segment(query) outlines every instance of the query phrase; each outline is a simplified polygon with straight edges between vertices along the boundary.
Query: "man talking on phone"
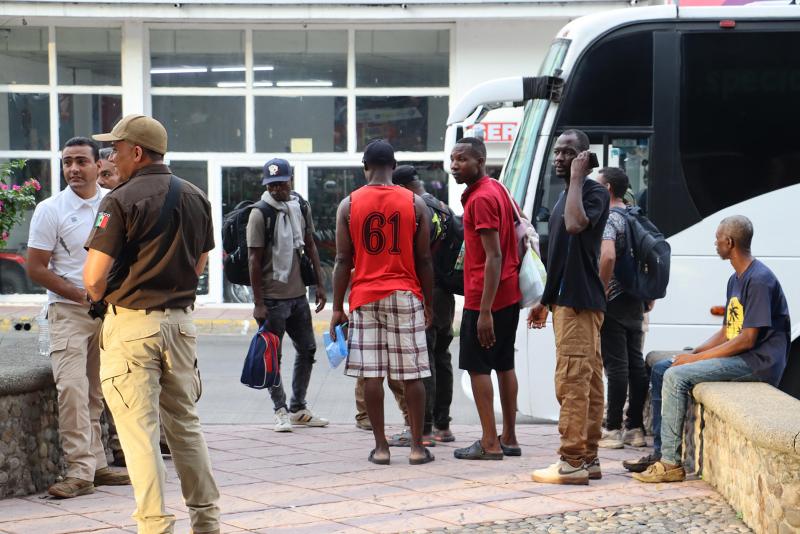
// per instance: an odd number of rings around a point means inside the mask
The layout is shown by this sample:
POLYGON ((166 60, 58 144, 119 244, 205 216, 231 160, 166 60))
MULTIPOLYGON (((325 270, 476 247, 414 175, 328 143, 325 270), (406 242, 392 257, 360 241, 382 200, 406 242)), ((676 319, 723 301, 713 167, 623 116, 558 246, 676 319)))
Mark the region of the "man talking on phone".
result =
POLYGON ((557 200, 549 220, 547 279, 541 303, 531 309, 528 319, 528 327, 541 328, 545 326, 549 308, 552 312, 556 347, 556 361, 555 382, 557 399, 560 405, 559 428, 561 439, 558 461, 549 467, 533 471, 532 478, 535 482, 559 484, 588 484, 589 479, 600 479, 602 475, 597 453, 604 407, 603 370, 600 347, 600 332, 606 307, 605 287, 599 275, 599 260, 602 236, 609 212, 610 196, 606 188, 588 176, 592 168, 598 166, 596 156, 589 151, 589 139, 583 131, 568 130, 558 137, 554 149, 555 174, 564 179, 566 187, 557 200))

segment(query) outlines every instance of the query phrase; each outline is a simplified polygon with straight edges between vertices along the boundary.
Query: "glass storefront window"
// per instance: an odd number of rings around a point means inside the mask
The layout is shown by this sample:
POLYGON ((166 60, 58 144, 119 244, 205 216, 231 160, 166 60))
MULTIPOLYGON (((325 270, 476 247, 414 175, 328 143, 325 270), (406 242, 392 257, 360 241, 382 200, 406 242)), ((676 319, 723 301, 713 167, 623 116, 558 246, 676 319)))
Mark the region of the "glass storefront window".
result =
POLYGON ((69 139, 76 136, 90 137, 94 133, 109 132, 122 116, 122 96, 116 95, 60 94, 58 98, 59 114, 59 138, 61 145, 69 139))
POLYGON ((255 97, 255 121, 256 150, 260 152, 342 152, 347 150, 347 97, 308 96, 306 97, 255 97))
POLYGON ((275 31, 253 31, 254 75, 254 87, 344 87, 347 82, 347 31, 311 31, 277 30, 275 31))
POLYGON ((448 113, 448 96, 413 97, 394 96, 390 97, 360 97, 356 98, 357 114, 357 144, 359 152, 373 139, 384 138, 398 151, 439 151, 443 149, 445 125, 448 113))
POLYGON ((6 27, 0 29, 0 84, 47 84, 49 76, 48 67, 48 29, 40 27, 6 27))
POLYGON ((199 188, 207 195, 208 191, 208 166, 206 162, 202 161, 170 161, 168 165, 173 174, 183 179, 188 181, 199 188))
POLYGON ((449 30, 376 30, 376 31, 355 31, 356 75, 356 83, 358 87, 447 87, 449 83, 449 30))
POLYGON ((151 82, 152 87, 244 87, 245 75, 244 44, 244 32, 237 30, 150 30, 151 82))
POLYGON ((315 228, 315 239, 320 257, 322 271, 321 278, 329 299, 332 299, 332 275, 336 252, 335 240, 336 214, 340 202, 354 190, 366 184, 363 167, 319 167, 308 169, 308 187, 309 195, 308 200, 311 207, 315 228))
POLYGON ((56 28, 57 69, 58 85, 121 85, 121 29, 83 28, 56 28))
MULTIPOLYGON (((222 212, 223 218, 241 202, 245 200, 256 201, 260 199, 262 194, 265 190, 265 186, 261 185, 262 171, 261 167, 224 167, 222 171, 222 212)), ((227 279, 223 280, 223 294, 224 302, 233 303, 245 303, 253 301, 252 291, 250 287, 230 283, 227 279)))
POLYGON ((418 176, 424 185, 426 192, 430 193, 443 202, 448 203, 448 176, 444 169, 441 161, 401 161, 397 165, 411 165, 415 167, 418 176))
POLYGON ((36 93, 0 93, 0 150, 46 150, 50 149, 49 95, 36 93))
MULTIPOLYGON (((30 281, 25 272, 25 263, 27 256, 27 245, 31 219, 33 214, 33 208, 26 211, 22 221, 9 232, 6 248, 0 251, 0 294, 33 293, 43 293, 44 289, 30 281)), ((12 174, 11 184, 21 185, 30 178, 36 178, 40 183, 42 187, 36 194, 36 204, 51 196, 50 178, 51 173, 49 160, 28 160, 24 169, 16 171, 12 174)), ((0 163, 6 163, 8 159, 2 159, 0 163)))
POLYGON ((229 96, 163 96, 153 95, 152 100, 152 115, 164 125, 168 133, 168 151, 173 152, 243 152, 245 148, 245 98, 229 96))

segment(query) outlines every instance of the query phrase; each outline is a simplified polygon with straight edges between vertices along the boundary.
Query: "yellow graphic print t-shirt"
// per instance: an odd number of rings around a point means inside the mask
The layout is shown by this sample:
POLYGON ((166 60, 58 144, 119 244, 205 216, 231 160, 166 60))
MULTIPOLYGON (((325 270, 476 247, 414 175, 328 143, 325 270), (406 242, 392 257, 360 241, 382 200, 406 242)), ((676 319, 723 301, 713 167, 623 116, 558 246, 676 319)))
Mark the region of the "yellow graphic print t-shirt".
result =
POLYGON ((726 310, 726 327, 725 332, 727 340, 731 340, 741 333, 743 327, 744 315, 744 308, 742 304, 736 296, 732 296, 729 301, 726 310))

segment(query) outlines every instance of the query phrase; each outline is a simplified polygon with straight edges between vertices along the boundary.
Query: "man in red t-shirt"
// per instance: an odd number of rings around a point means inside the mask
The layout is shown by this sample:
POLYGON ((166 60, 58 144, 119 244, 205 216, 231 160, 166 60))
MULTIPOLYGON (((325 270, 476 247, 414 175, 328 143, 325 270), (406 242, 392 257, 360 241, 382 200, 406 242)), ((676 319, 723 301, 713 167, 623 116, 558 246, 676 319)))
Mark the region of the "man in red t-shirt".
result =
POLYGON ((375 140, 366 147, 363 159, 367 185, 355 191, 340 203, 337 214, 336 242, 337 252, 333 277, 334 293, 330 335, 335 340, 335 327, 348 321, 343 308, 344 295, 350 284, 349 304, 352 320, 349 326, 348 351, 345 374, 365 378, 365 396, 367 411, 375 439, 375 447, 369 455, 369 461, 383 465, 390 464, 390 452, 384 429, 383 377, 403 381, 412 439, 409 464, 421 464, 433 461, 434 457, 422 443, 425 400, 425 389, 421 379, 430 376, 425 330, 431 319, 433 273, 429 240, 429 221, 425 202, 412 192, 392 183, 392 174, 396 164, 393 147, 385 140, 375 140))
POLYGON ((486 149, 482 140, 470 137, 459 140, 451 152, 451 171, 457 183, 462 183, 468 186, 462 196, 464 211, 464 307, 461 324, 459 366, 470 374, 473 393, 482 428, 482 438, 468 447, 454 450, 454 456, 459 459, 478 460, 502 460, 504 456, 520 456, 521 452, 515 432, 518 384, 514 368, 514 347, 521 300, 518 277, 519 259, 514 223, 514 210, 510 196, 502 184, 485 174, 486 149), (493 387, 490 374, 493 369, 497 373, 503 418, 503 433, 498 437, 493 406, 493 387))

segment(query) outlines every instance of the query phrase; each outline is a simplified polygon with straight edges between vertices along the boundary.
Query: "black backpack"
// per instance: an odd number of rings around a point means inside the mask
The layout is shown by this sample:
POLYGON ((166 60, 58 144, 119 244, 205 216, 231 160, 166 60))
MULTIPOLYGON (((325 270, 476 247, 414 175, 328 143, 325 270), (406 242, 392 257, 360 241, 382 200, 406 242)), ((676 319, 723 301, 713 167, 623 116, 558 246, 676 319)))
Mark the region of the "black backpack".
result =
MULTIPOLYGON (((232 211, 224 217, 222 227, 222 244, 224 253, 223 266, 223 272, 225 277, 231 284, 251 286, 249 271, 249 257, 247 241, 247 227, 251 210, 256 208, 261 210, 265 221, 267 244, 272 237, 274 224, 277 217, 277 211, 262 200, 256 202, 248 201, 239 202, 232 211)), ((307 217, 308 209, 308 202, 297 194, 292 192, 298 199, 303 217, 307 217)))
POLYGON ((626 241, 624 254, 616 259, 614 275, 627 293, 643 301, 657 299, 665 297, 669 280, 671 248, 664 236, 652 222, 644 215, 640 207, 630 207, 626 209, 612 207, 612 211, 622 214, 626 222, 626 241))
POLYGON ((435 283, 439 287, 450 293, 464 295, 463 269, 456 266, 459 255, 461 251, 464 237, 462 218, 455 215, 448 206, 431 195, 424 195, 423 199, 430 210, 432 219, 431 242, 435 283), (434 227, 437 223, 436 218, 441 229, 438 233, 434 227))

